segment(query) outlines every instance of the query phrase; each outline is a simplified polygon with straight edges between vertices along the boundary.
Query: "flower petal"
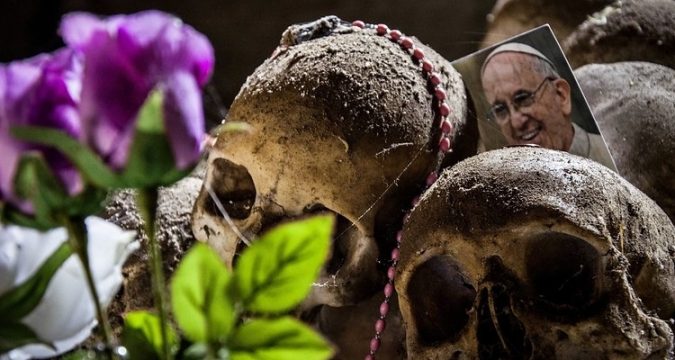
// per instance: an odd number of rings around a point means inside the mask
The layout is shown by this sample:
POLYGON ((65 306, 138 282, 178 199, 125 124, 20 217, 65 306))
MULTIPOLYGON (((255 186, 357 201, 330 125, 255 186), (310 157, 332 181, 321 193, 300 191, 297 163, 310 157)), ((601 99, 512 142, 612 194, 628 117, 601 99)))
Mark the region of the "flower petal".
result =
POLYGON ((205 135, 203 110, 201 100, 201 95, 198 85, 193 77, 185 72, 177 72, 166 80, 166 85, 164 103, 165 126, 177 168, 182 170, 196 163, 200 157, 202 141, 205 135))
MULTIPOLYGON (((41 357, 54 356, 69 350, 87 338, 96 323, 94 306, 79 259, 73 254, 53 276, 41 301, 31 313, 22 319, 22 323, 30 327, 40 339, 54 343, 56 351, 47 347, 35 344, 22 347, 12 352, 9 356, 27 354, 33 357, 41 357)), ((11 281, 11 287, 19 285, 33 274, 58 246, 67 240, 67 235, 63 227, 46 232, 15 226, 0 227, 0 284, 4 287, 11 281)), ((140 246, 134 241, 135 233, 123 230, 117 226, 99 218, 90 217, 85 220, 89 236, 88 253, 91 261, 94 280, 103 305, 107 305, 111 301, 122 282, 121 267, 128 256, 140 246)))
POLYGON ((47 55, 41 55, 34 58, 23 61, 14 62, 9 64, 5 67, 5 89, 2 100, 4 103, 4 116, 6 116, 6 122, 10 119, 21 119, 26 115, 22 112, 26 109, 22 104, 27 98, 27 94, 39 79, 42 72, 40 65, 47 59, 47 55))
POLYGON ((192 75, 200 86, 204 86, 212 72, 214 64, 214 52, 210 43, 206 37, 188 25, 185 25, 177 19, 175 21, 168 23, 152 45, 154 48, 155 57, 158 64, 159 76, 162 79, 176 71, 187 71, 192 75))
POLYGON ((115 279, 116 287, 98 287, 102 303, 107 306, 114 296, 118 289, 122 279, 121 274, 123 264, 127 257, 141 246, 139 243, 134 241, 136 234, 134 231, 127 231, 112 223, 98 217, 90 216, 86 220, 90 243, 89 250, 89 255, 92 260, 92 272, 97 282, 115 279))
MULTIPOLYGON (((40 267, 45 260, 66 240, 67 235, 64 229, 56 229, 44 232, 17 226, 2 226, 0 229, 0 241, 2 244, 0 251, 3 255, 0 256, 0 270, 3 273, 0 278, 8 276, 8 274, 12 274, 11 279, 5 279, 1 282, 9 284, 10 288, 22 283, 32 276, 40 267)), ((8 287, 0 287, 0 295, 10 289, 8 287)))
POLYGON ((101 31, 106 32, 106 24, 93 14, 82 12, 74 12, 64 15, 63 17, 58 31, 60 35, 70 47, 81 50, 88 45, 90 39, 93 33, 101 31))
POLYGON ((15 196, 13 192, 14 177, 20 154, 23 152, 24 146, 10 137, 7 130, 2 129, 3 124, 0 124, 0 154, 3 154, 0 157, 0 201, 5 201, 21 208, 25 211, 30 212, 32 207, 24 201, 22 201, 15 196))
POLYGON ((199 85, 204 86, 212 74, 215 62, 214 50, 211 44, 203 34, 199 33, 189 26, 185 26, 183 30, 184 32, 184 46, 182 50, 184 57, 189 57, 191 61, 190 64, 190 69, 199 85))
MULTIPOLYGON (((56 350, 41 344, 30 344, 11 351, 7 354, 9 360, 19 360, 35 358, 50 358, 71 350, 83 342, 88 338, 96 324, 93 320, 90 325, 83 328, 81 331, 70 338, 61 341, 57 341, 52 344, 56 350)), ((4 356, 0 356, 0 359, 4 360, 4 356)))
POLYGON ((145 11, 140 13, 99 20, 91 15, 75 14, 66 16, 61 25, 61 32, 67 43, 83 52, 86 64, 82 103, 82 112, 88 140, 107 162, 119 171, 127 162, 138 112, 153 87, 164 90, 167 100, 164 108, 169 139, 172 144, 176 168, 183 169, 195 162, 198 157, 204 129, 200 87, 206 83, 213 69, 214 61, 213 49, 207 38, 172 15, 156 11, 145 11))
POLYGON ((83 189, 83 182, 73 167, 61 154, 49 149, 15 140, 10 134, 10 127, 24 125, 49 127, 61 130, 76 138, 80 137, 81 131, 78 107, 82 66, 80 60, 72 50, 63 49, 51 54, 43 54, 30 59, 14 62, 0 68, 0 135, 0 198, 14 205, 26 213, 32 213, 32 207, 30 203, 14 196, 13 181, 20 156, 26 151, 37 150, 43 153, 47 161, 70 195, 75 195, 83 189))
MULTIPOLYGON (((90 326, 95 318, 95 311, 92 299, 89 293, 79 259, 72 255, 53 277, 41 302, 22 322, 32 328, 40 338, 55 341, 63 341, 75 336, 85 328, 90 326)), ((133 242, 136 233, 123 230, 117 226, 102 219, 89 216, 86 221, 89 237, 88 252, 92 268, 92 272, 102 304, 106 307, 118 290, 122 282, 121 268, 127 257, 138 248, 138 243, 133 242)))
MULTIPOLYGON (((124 41, 138 49, 153 46, 153 44, 162 33, 166 27, 181 23, 181 20, 169 14, 153 10, 149 10, 126 16, 124 20, 119 23, 119 27, 116 30, 119 36, 124 33, 124 41)), ((124 50, 131 50, 131 48, 127 48, 124 50)))
POLYGON ((108 33, 98 32, 92 36, 91 43, 97 45, 96 49, 85 53, 85 72, 81 104, 82 120, 89 136, 89 142, 93 144, 96 151, 114 167, 119 169, 126 163, 137 114, 151 88, 147 79, 135 69, 126 57, 118 50, 116 42, 108 33))
POLYGON ((80 333, 83 329, 92 327, 95 322, 96 317, 92 299, 88 289, 79 259, 73 254, 53 276, 42 299, 32 312, 22 319, 22 323, 31 328, 39 338, 51 342, 67 340, 80 333))

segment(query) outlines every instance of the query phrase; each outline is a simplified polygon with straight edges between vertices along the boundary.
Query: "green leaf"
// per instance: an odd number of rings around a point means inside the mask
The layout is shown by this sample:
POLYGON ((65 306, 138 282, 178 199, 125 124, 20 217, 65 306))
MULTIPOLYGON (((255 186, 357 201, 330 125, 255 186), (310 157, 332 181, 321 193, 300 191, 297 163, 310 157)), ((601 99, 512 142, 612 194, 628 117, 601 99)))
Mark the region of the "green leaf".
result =
MULTIPOLYGON (((161 325, 159 317, 152 313, 145 311, 137 311, 128 313, 125 317, 125 321, 122 336, 123 342, 129 353, 130 360, 138 359, 142 360, 147 359, 160 359, 163 347, 161 332, 161 325)), ((170 343, 170 348, 176 348, 178 342, 178 338, 174 331, 168 324, 164 324, 167 328, 168 339, 170 343)))
POLYGON ((255 319, 245 323, 236 330, 230 342, 231 360, 312 360, 329 359, 332 355, 333 351, 326 341, 307 326, 290 317, 284 317, 277 319, 255 319))
POLYGON ((62 201, 65 196, 62 185, 57 179, 41 156, 37 153, 28 153, 21 157, 19 162, 14 180, 14 188, 17 195, 22 198, 31 200, 37 212, 41 211, 47 213, 49 209, 62 201))
POLYGON ((188 175, 191 169, 180 170, 176 169, 175 162, 170 144, 164 128, 164 120, 162 110, 163 99, 162 92, 155 89, 149 96, 139 112, 133 141, 130 151, 128 161, 121 176, 127 186, 141 188, 169 185, 188 175))
POLYGON ((73 254, 70 246, 66 241, 50 255, 37 271, 33 275, 20 285, 5 293, 0 296, 0 324, 7 322, 17 322, 32 311, 38 305, 44 294, 53 276, 65 261, 73 254))
POLYGON ((86 187, 78 196, 69 196, 40 153, 29 152, 21 156, 14 179, 14 188, 17 196, 30 202, 33 206, 34 214, 29 215, 7 204, 2 215, 5 221, 42 230, 47 230, 61 225, 60 219, 63 215, 76 216, 84 216, 98 212, 102 207, 102 203, 105 196, 105 190, 90 187, 86 187))
POLYGON ((66 133, 52 128, 25 126, 12 127, 11 132, 14 137, 21 140, 34 143, 53 147, 61 152, 74 164, 89 183, 101 188, 117 188, 122 187, 116 174, 111 170, 107 166, 98 155, 91 151, 88 147, 66 133))
POLYGON ((173 312, 178 324, 188 338, 194 342, 207 342, 214 343, 224 341, 232 331, 235 319, 233 302, 228 296, 230 291, 231 275, 219 257, 208 245, 197 243, 188 253, 181 262, 172 279, 171 292, 173 312))
POLYGON ((19 347, 30 344, 42 344, 50 347, 50 345, 39 339, 32 329, 21 323, 9 321, 10 322, 2 321, 0 323, 0 354, 2 354, 19 347))
POLYGON ((54 175, 41 156, 36 153, 27 153, 21 157, 18 165, 16 174, 14 178, 14 188, 17 196, 27 200, 33 205, 34 215, 31 220, 35 222, 35 227, 44 230, 58 226, 58 221, 53 218, 53 209, 57 207, 66 200, 67 196, 64 191, 62 186, 54 175))
POLYGON ((259 238, 245 251, 237 263, 234 276, 235 288, 246 309, 261 313, 277 313, 290 310, 306 297, 309 292, 312 283, 317 277, 321 268, 327 257, 329 249, 334 220, 332 216, 322 215, 281 225, 273 229, 259 238))

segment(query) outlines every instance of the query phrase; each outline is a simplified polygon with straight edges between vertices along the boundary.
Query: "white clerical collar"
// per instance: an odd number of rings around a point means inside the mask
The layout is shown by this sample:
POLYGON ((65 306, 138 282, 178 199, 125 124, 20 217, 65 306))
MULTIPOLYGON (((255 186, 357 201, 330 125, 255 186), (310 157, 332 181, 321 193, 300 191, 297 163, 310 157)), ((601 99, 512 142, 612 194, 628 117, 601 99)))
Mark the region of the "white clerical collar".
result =
POLYGON ((589 134, 582 128, 573 122, 574 134, 573 138, 572 143, 568 151, 570 153, 582 156, 587 158, 590 154, 590 143, 589 134))

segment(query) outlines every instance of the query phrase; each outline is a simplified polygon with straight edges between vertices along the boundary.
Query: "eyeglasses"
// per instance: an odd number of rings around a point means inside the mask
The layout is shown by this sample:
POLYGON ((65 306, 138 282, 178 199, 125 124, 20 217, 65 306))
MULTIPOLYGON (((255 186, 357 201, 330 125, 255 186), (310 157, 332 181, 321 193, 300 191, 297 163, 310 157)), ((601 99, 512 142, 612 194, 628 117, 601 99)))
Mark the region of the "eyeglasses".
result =
MULTIPOLYGON (((526 108, 534 104, 536 95, 546 82, 557 79, 553 77, 546 77, 535 89, 534 91, 518 90, 513 96, 510 102, 515 112, 518 111, 522 108, 526 108)), ((491 118, 498 123, 504 123, 509 119, 511 112, 507 103, 503 102, 496 102, 490 109, 488 118, 491 118)))

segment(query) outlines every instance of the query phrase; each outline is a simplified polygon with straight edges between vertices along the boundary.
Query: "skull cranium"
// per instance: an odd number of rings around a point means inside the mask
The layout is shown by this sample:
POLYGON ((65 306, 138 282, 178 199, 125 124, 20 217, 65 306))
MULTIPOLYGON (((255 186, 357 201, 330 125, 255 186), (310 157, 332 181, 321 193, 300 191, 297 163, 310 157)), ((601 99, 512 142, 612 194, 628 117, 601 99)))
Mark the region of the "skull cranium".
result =
POLYGON ((673 354, 673 333, 667 322, 675 313, 675 228, 660 208, 633 186, 601 165, 563 152, 529 148, 508 148, 475 156, 446 171, 415 208, 404 230, 397 286, 400 306, 406 329, 408 357, 416 359, 661 359, 673 354))
MULTIPOLYGON (((357 30, 331 16, 309 24, 289 28, 282 38, 282 46, 248 78, 228 113, 228 120, 247 122, 251 128, 250 134, 222 132, 210 155, 205 185, 196 203, 193 218, 193 230, 197 238, 215 246, 229 263, 233 262, 240 238, 223 219, 207 191, 210 187, 243 235, 250 238, 278 222, 318 211, 336 213, 338 220, 331 257, 304 306, 325 305, 325 311, 370 300, 384 285, 385 266, 378 259, 387 260, 402 218, 412 199, 422 190, 427 176, 436 166, 440 131, 436 109, 439 105, 430 92, 428 80, 410 53, 388 38, 377 36, 373 29, 357 30)), ((444 59, 429 48, 415 43, 433 63, 447 94, 446 101, 452 109, 450 119, 456 131, 452 140, 463 145, 442 160, 445 166, 476 152, 476 129, 465 126, 467 107, 466 95, 458 73, 444 59)), ((363 338, 358 353, 365 351, 371 333, 357 334, 363 338)), ((318 318, 332 318, 331 314, 320 314, 318 318)), ((365 321, 372 328, 369 316, 365 321)))

